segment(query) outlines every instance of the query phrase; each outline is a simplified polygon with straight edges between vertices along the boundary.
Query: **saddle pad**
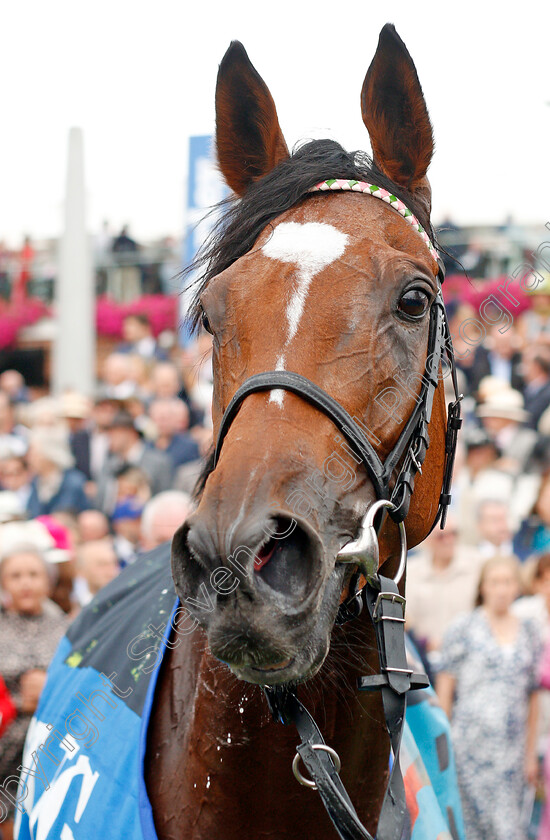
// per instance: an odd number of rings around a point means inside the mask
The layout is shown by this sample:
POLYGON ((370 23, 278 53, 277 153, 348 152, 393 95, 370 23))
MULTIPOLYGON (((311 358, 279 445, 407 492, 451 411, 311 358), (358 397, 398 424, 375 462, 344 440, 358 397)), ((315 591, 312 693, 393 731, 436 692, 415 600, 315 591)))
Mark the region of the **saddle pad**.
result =
MULTIPOLYGON (((166 544, 142 556, 96 596, 73 623, 60 644, 49 669, 47 682, 28 732, 17 794, 15 779, 0 792, 0 796, 16 797, 16 839, 26 840, 158 840, 144 782, 143 767, 148 724, 156 680, 177 601, 170 570, 170 547, 166 544)), ((404 840, 462 840, 463 835, 448 723, 431 690, 412 693, 403 740, 402 760, 410 819, 404 840)))

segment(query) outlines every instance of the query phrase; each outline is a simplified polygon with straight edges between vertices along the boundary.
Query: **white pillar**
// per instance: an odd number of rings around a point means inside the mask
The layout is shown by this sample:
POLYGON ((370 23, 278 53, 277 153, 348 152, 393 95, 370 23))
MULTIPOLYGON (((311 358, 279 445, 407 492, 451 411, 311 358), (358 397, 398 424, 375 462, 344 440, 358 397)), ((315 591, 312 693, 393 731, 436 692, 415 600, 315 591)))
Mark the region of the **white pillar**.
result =
POLYGON ((69 139, 66 189, 64 212, 64 229, 60 244, 59 270, 56 287, 55 306, 57 332, 53 353, 53 391, 57 394, 69 389, 79 391, 91 397, 95 388, 95 293, 90 241, 86 232, 83 136, 81 128, 70 128, 69 139))

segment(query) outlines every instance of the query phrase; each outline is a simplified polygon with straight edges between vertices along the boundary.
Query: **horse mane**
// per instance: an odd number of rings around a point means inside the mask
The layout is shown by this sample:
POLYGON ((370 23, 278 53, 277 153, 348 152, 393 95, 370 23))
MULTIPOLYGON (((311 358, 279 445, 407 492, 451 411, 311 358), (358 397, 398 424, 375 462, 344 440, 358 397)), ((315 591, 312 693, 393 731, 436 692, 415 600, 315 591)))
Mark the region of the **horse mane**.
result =
POLYGON ((221 215, 196 258, 183 272, 183 279, 193 273, 198 275, 192 284, 194 291, 187 317, 194 331, 200 323, 201 310, 199 301, 210 280, 251 250, 259 235, 270 222, 308 196, 308 190, 320 182, 331 178, 367 181, 388 190, 402 200, 416 216, 433 241, 434 233, 425 209, 413 193, 399 186, 381 172, 367 154, 361 151, 347 152, 336 141, 325 139, 309 141, 294 149, 292 154, 261 179, 251 184, 242 198, 232 195, 215 205, 209 213, 221 215))
MULTIPOLYGON (((358 180, 376 184, 399 197, 416 216, 434 243, 435 235, 425 208, 413 193, 397 185, 377 168, 370 156, 361 151, 347 152, 336 141, 324 139, 309 141, 295 148, 290 157, 279 164, 264 177, 250 185, 243 197, 232 195, 215 205, 210 212, 220 216, 196 258, 183 272, 183 279, 193 273, 197 275, 192 284, 193 294, 187 317, 194 332, 199 328, 202 310, 199 301, 209 281, 251 250, 259 235, 270 222, 308 196, 308 190, 320 182, 330 178, 358 180)), ((193 491, 194 500, 200 500, 207 479, 214 467, 213 449, 206 461, 193 491)))

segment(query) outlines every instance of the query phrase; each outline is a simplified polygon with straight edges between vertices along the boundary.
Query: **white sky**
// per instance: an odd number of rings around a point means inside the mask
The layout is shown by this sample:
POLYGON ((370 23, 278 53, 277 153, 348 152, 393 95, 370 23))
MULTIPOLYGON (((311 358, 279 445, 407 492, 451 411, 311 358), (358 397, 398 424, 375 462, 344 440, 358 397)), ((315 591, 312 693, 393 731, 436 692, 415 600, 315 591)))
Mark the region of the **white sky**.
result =
POLYGON ((37 237, 60 233, 68 130, 74 124, 84 130, 89 229, 96 232, 105 217, 114 229, 126 221, 137 239, 182 232, 188 135, 213 132, 216 69, 231 39, 240 39, 275 98, 283 131, 290 146, 301 138, 332 136, 348 148, 370 148, 360 114, 359 93, 383 23, 393 21, 416 63, 434 127, 437 149, 430 173, 434 196, 434 222, 449 212, 457 222, 499 222, 510 212, 518 222, 544 223, 550 219, 550 79, 549 66, 550 3, 526 1, 510 4, 465 0, 461 2, 331 2, 220 0, 22 0, 3 4, 0 58, 3 127, 0 131, 0 237, 15 245, 26 231, 37 237))

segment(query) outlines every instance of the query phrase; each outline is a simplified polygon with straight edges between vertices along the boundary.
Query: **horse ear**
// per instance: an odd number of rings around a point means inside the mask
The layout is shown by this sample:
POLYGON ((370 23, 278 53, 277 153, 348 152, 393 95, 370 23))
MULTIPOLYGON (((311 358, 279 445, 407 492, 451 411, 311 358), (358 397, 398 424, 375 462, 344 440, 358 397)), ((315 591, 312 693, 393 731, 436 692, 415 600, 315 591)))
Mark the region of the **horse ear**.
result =
POLYGON ((380 32, 378 47, 365 78, 361 94, 362 117, 370 136, 374 161, 378 168, 392 180, 413 192, 430 207, 430 189, 426 174, 432 157, 434 144, 431 123, 414 63, 406 47, 392 24, 386 24, 380 32))
POLYGON ((276 108, 268 87, 252 65, 242 44, 233 40, 221 63, 218 72, 216 91, 216 146, 219 165, 227 184, 239 195, 243 195, 250 184, 264 176, 279 163, 289 157, 288 149, 279 125, 276 108))

